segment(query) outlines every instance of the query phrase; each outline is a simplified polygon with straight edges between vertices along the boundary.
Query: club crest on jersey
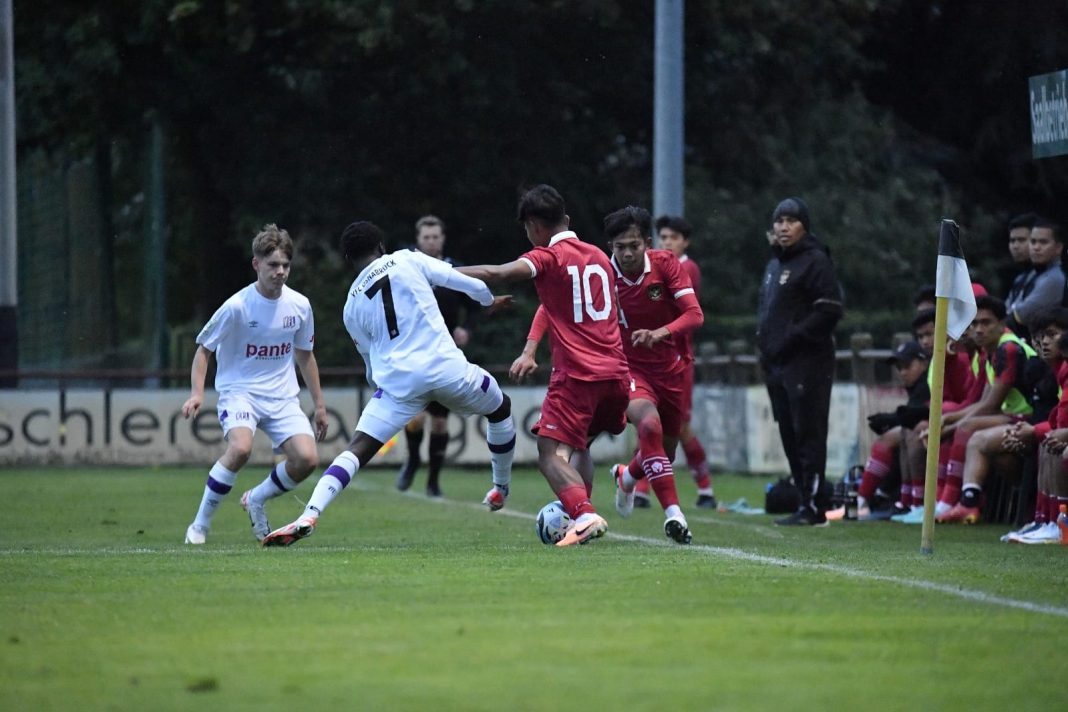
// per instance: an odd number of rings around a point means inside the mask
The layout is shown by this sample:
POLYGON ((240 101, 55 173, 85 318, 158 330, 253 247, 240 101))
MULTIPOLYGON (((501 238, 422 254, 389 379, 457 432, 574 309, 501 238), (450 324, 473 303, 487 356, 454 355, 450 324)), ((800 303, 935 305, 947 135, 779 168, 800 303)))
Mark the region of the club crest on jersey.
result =
POLYGON ((259 326, 258 321, 254 320, 252 320, 248 322, 248 327, 251 328, 256 328, 259 326))
POLYGON ((283 328, 285 329, 294 328, 296 325, 296 316, 287 316, 283 318, 283 328))
POLYGON ((647 294, 650 300, 655 301, 659 301, 663 296, 663 286, 659 284, 654 284, 649 286, 647 290, 647 294))
POLYGON ((779 285, 785 285, 790 277, 790 270, 787 269, 782 271, 779 278, 779 285))

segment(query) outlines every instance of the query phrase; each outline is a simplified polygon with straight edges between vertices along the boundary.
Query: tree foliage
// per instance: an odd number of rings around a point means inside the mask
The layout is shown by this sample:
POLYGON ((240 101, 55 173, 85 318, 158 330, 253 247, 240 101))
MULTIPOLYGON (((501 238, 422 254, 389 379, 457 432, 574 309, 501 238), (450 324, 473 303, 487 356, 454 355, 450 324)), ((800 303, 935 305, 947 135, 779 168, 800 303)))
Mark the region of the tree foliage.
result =
MULTIPOLYGON (((651 193, 653 5, 601 0, 525 2, 318 0, 158 0, 88 4, 65 1, 15 5, 20 150, 80 155, 110 144, 116 231, 131 230, 142 188, 145 112, 158 111, 167 134, 171 322, 201 323, 221 301, 248 280, 248 242, 261 224, 276 221, 297 236, 300 255, 292 283, 314 299, 326 364, 344 365, 353 359, 338 317, 349 275, 334 251, 335 238, 351 219, 370 219, 382 225, 398 247, 410 242, 416 217, 432 211, 448 223, 448 251, 465 262, 508 261, 527 248, 513 221, 517 190, 542 181, 560 187, 579 235, 599 243, 601 216, 624 204, 647 204, 651 193)), ((909 44, 894 43, 888 34, 920 23, 960 63, 969 38, 946 36, 953 22, 989 38, 980 20, 989 4, 960 4, 931 21, 938 2, 821 0, 815 2, 694 0, 686 8, 687 212, 699 229, 693 249, 705 270, 706 335, 716 334, 716 316, 752 314, 771 208, 785 194, 803 195, 812 207, 814 230, 832 247, 852 310, 908 308, 912 289, 930 279, 938 218, 953 215, 983 238, 965 246, 981 269, 993 258, 1000 214, 1028 190, 1013 182, 1006 193, 974 181, 975 167, 998 152, 1019 156, 1019 122, 985 124, 983 109, 968 113, 967 126, 981 137, 972 153, 970 137, 954 135, 953 92, 932 119, 906 100, 914 83, 930 98, 961 78, 951 66, 924 73, 909 44), (894 80, 904 65, 916 69, 907 82, 894 80)), ((516 314, 491 328, 495 336, 477 356, 503 360, 518 347, 534 297, 525 290, 516 314)), ((1001 54, 967 57, 968 76, 1026 82, 1001 54)), ((933 62, 946 58, 927 45, 919 53, 933 62)), ((120 237, 116 260, 137 246, 120 237)))

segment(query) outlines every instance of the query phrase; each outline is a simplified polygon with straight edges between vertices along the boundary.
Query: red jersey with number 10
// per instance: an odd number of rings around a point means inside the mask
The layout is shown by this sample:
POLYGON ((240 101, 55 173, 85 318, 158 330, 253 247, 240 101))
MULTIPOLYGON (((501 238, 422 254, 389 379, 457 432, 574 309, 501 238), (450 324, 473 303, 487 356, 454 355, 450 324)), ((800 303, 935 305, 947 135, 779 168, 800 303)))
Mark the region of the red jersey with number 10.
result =
POLYGON ((553 347, 553 369, 577 380, 594 381, 630 378, 622 346, 615 293, 613 268, 604 252, 599 248, 579 240, 572 230, 554 235, 547 247, 537 247, 521 256, 532 268, 536 291, 548 317, 553 347))

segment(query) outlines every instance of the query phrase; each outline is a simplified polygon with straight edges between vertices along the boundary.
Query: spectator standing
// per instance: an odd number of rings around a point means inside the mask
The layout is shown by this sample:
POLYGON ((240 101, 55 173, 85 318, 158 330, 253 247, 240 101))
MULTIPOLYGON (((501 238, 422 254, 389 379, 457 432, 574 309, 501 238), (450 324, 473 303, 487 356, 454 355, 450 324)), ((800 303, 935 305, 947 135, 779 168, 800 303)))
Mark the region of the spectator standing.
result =
POLYGON ((843 314, 841 293, 829 251, 810 231, 809 211, 803 199, 791 196, 776 205, 772 218, 776 241, 764 273, 759 300, 757 342, 773 412, 793 479, 801 493, 801 505, 794 514, 776 521, 780 525, 826 526, 825 504, 815 496, 825 476, 829 407, 835 364, 834 328, 843 314))
POLYGON ((1005 298, 1006 304, 1010 305, 1021 299, 1025 293, 1030 291, 1035 274, 1032 269, 1029 247, 1031 229, 1034 225, 1036 218, 1035 213, 1025 213, 1012 218, 1008 225, 1008 246, 1010 257, 1012 261, 1013 279, 1011 286, 1005 298))
POLYGON ((1042 311, 1062 304, 1065 290, 1065 275, 1062 268, 1063 245, 1060 226, 1038 218, 1030 231, 1029 250, 1033 276, 1029 284, 1025 284, 1021 296, 1010 303, 1006 300, 1007 324, 1020 338, 1028 338, 1027 324, 1042 311))

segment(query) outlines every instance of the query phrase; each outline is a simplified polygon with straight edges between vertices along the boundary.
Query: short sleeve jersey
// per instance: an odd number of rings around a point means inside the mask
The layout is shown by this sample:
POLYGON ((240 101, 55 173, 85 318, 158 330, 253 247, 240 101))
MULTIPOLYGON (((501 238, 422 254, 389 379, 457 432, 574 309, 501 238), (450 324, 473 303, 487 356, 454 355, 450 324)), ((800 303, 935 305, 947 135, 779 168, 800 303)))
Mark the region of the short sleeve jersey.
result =
POLYGON ((299 393, 293 362, 293 348, 312 351, 314 343, 314 319, 309 299, 285 285, 278 299, 267 299, 251 284, 229 298, 215 313, 197 337, 197 343, 216 355, 217 365, 215 388, 221 394, 239 393, 272 398, 293 398, 299 393))
POLYGON ((943 401, 948 401, 962 406, 977 400, 978 395, 975 391, 975 379, 972 374, 971 358, 963 348, 959 352, 947 353, 944 368, 944 380, 943 401))
POLYGON ((469 362, 456 346, 440 312, 433 288, 447 282, 453 268, 448 263, 415 251, 403 250, 380 257, 364 268, 351 285, 343 313, 344 323, 350 336, 368 363, 375 384, 397 399, 411 398, 464 377, 469 362))
POLYGON ((626 277, 613 258, 611 262, 615 273, 624 351, 629 365, 635 368, 669 370, 688 355, 682 352, 679 335, 672 335, 651 348, 631 346, 631 333, 638 329, 657 329, 676 319, 683 312, 676 302, 681 296, 693 294, 694 290, 680 263, 669 250, 646 250, 644 271, 633 281, 626 277))
POLYGON ((573 231, 565 231, 553 236, 547 247, 537 247, 519 257, 531 267, 537 293, 548 317, 553 349, 554 370, 560 371, 572 378, 584 381, 610 380, 630 377, 622 348, 612 266, 604 252, 599 248, 579 240, 573 231))
MULTIPOLYGON (((700 268, 694 259, 685 254, 678 260, 686 274, 689 278, 694 291, 695 296, 699 299, 700 295, 701 279, 700 268)), ((679 352, 685 360, 692 361, 694 357, 693 340, 693 332, 688 332, 676 336, 679 346, 679 352)))
POLYGON ((1028 357, 1019 345, 1010 341, 1008 341, 999 345, 994 353, 993 368, 995 376, 994 383, 1006 384, 1023 392, 1027 392, 1028 388, 1025 367, 1028 357))

